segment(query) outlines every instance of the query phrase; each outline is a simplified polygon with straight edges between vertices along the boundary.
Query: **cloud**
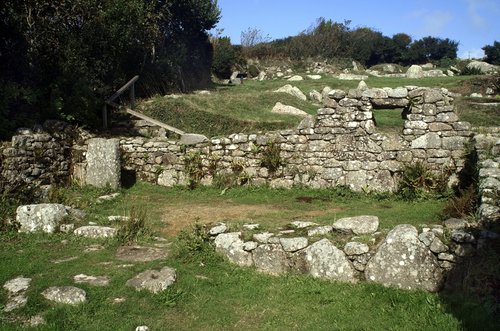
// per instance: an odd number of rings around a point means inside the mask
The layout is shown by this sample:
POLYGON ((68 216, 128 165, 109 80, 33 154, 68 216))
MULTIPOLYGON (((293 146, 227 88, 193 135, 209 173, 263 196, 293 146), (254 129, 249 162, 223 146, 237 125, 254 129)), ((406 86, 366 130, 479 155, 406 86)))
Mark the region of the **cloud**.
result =
POLYGON ((467 11, 468 17, 473 27, 479 30, 483 30, 488 28, 488 21, 484 18, 483 13, 486 12, 492 13, 491 12, 497 13, 500 12, 500 7, 495 0, 464 0, 467 4, 467 11))
POLYGON ((481 49, 470 49, 466 50, 462 50, 458 55, 459 58, 462 59, 480 59, 484 58, 485 55, 483 50, 481 49))
POLYGON ((448 11, 438 11, 440 10, 432 11, 427 10, 419 10, 412 13, 413 17, 422 21, 422 34, 429 35, 438 35, 442 33, 447 25, 450 23, 454 16, 448 11))

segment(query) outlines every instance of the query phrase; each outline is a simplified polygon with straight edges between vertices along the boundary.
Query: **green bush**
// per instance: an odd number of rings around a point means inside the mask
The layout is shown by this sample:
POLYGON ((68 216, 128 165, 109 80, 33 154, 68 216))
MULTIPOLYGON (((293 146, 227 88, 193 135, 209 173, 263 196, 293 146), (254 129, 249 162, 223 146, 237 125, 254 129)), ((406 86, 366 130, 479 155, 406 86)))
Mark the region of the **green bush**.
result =
POLYGON ((464 218, 470 216, 474 214, 476 210, 478 201, 478 196, 476 188, 472 185, 464 190, 459 190, 458 195, 449 199, 444 209, 443 213, 446 218, 464 218))
POLYGON ((210 237, 206 228, 205 225, 195 224, 189 229, 183 230, 177 237, 173 244, 172 252, 174 257, 179 258, 185 261, 210 260, 218 258, 211 244, 210 237))
POLYGON ((214 44, 214 49, 212 65, 212 71, 217 78, 222 79, 226 79, 230 77, 234 68, 238 61, 238 57, 237 50, 236 46, 231 45, 230 38, 228 37, 222 37, 218 38, 214 44))
POLYGON ((444 194, 447 190, 447 179, 449 174, 448 171, 442 171, 441 173, 433 172, 429 169, 427 165, 421 162, 415 162, 417 163, 408 164, 403 167, 398 185, 398 189, 397 193, 403 200, 416 200, 428 197, 437 194, 444 194))
POLYGON ((284 165, 283 161, 280 154, 281 152, 281 148, 279 143, 274 141, 269 141, 268 143, 262 151, 261 166, 267 168, 272 175, 278 170, 280 166, 284 165))
POLYGON ((142 210, 138 210, 134 208, 132 208, 129 215, 129 219, 119 228, 117 235, 117 241, 121 244, 129 244, 137 241, 139 237, 148 233, 149 231, 146 227, 146 212, 142 210))
POLYGON ((467 66, 463 68, 460 73, 461 76, 480 75, 484 75, 483 74, 480 68, 474 67, 469 67, 467 66))

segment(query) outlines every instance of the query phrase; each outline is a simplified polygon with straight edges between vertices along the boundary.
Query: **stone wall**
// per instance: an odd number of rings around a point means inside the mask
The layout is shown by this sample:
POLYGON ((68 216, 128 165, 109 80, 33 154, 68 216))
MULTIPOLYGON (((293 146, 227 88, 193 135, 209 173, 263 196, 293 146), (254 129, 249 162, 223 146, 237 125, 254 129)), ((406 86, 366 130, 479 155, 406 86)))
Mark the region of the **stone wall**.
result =
POLYGON ((70 164, 74 133, 74 128, 71 126, 62 122, 54 121, 47 121, 43 126, 39 126, 32 129, 19 129, 18 134, 12 137, 11 143, 3 146, 0 168, 0 180, 4 183, 3 187, 10 187, 14 188, 20 185, 28 185, 32 187, 37 187, 57 183, 66 183, 70 174, 70 164))
POLYGON ((257 185, 268 184, 274 187, 288 187, 299 185, 318 188, 345 185, 355 190, 392 191, 396 189, 398 174, 404 164, 420 161, 428 164, 431 169, 456 173, 463 167, 464 146, 471 138, 470 123, 458 122, 458 117, 454 112, 451 95, 444 89, 407 87, 395 89, 352 90, 347 93, 339 90, 329 91, 324 101, 325 107, 318 110, 317 115, 303 120, 297 129, 261 134, 233 134, 228 137, 214 138, 205 143, 190 146, 182 145, 177 142, 158 139, 134 138, 123 138, 120 142, 125 168, 136 172, 139 179, 167 186, 187 185, 189 181, 198 180, 203 184, 209 185, 222 176, 233 175, 257 185), (372 110, 374 106, 381 107, 407 106, 406 119, 401 134, 385 134, 377 131, 372 110))

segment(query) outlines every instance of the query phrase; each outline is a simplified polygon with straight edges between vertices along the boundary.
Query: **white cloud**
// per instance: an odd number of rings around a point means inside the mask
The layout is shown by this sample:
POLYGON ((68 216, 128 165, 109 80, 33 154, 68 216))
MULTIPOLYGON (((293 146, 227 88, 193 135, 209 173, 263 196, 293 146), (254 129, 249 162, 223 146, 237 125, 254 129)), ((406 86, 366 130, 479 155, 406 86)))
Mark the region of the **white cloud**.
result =
POLYGON ((453 16, 450 12, 446 11, 437 11, 421 10, 413 12, 412 16, 417 19, 422 20, 422 34, 429 35, 438 35, 442 33, 446 26, 450 23, 453 18, 453 16))
POLYGON ((482 59, 485 55, 483 50, 481 49, 469 49, 467 50, 462 50, 458 55, 459 58, 462 59, 482 59))

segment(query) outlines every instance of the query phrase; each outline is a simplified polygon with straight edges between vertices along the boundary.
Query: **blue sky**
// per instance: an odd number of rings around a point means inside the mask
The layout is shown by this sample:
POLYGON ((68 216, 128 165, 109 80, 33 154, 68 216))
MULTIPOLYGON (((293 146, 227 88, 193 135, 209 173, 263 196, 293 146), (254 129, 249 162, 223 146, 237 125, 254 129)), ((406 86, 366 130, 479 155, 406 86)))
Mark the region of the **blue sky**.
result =
POLYGON ((448 38, 460 42, 458 55, 463 58, 483 56, 482 47, 486 45, 491 45, 495 40, 500 41, 500 0, 401 0, 397 1, 351 0, 306 0, 218 0, 218 4, 222 11, 222 17, 217 27, 223 29, 222 36, 229 36, 233 44, 239 44, 241 33, 249 28, 256 28, 273 39, 295 35, 313 25, 318 17, 323 17, 339 22, 346 20, 352 20, 351 27, 359 26, 372 28, 388 36, 401 32, 407 33, 416 40, 429 35, 442 38, 448 38))

